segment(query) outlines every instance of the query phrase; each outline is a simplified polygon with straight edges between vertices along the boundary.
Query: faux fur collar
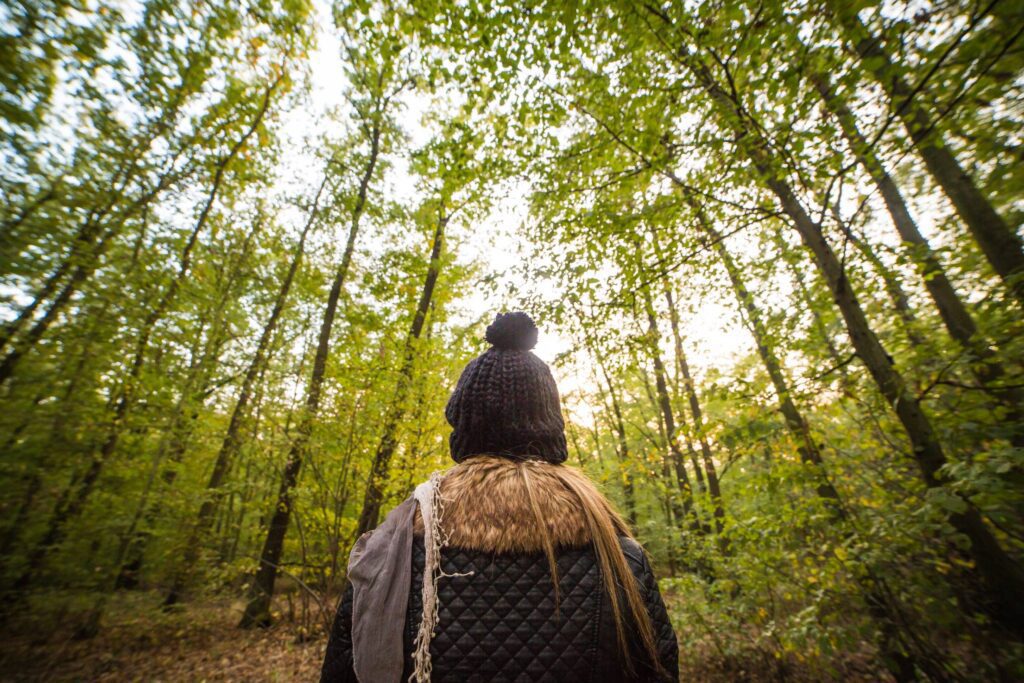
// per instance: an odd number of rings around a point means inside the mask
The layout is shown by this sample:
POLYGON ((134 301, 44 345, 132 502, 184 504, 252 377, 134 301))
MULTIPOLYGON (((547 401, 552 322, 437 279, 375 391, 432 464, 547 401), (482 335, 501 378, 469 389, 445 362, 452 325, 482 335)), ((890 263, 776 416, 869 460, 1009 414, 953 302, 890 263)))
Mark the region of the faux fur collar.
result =
MULTIPOLYGON (((590 543, 591 536, 581 504, 556 475, 556 471, 567 466, 531 460, 521 463, 495 456, 476 456, 466 460, 447 471, 440 488, 443 507, 442 525, 451 546, 497 553, 529 553, 543 550, 542 537, 530 504, 522 469, 526 468, 534 496, 555 547, 578 547, 590 543)), ((420 536, 423 532, 422 521, 417 510, 414 531, 420 536)))

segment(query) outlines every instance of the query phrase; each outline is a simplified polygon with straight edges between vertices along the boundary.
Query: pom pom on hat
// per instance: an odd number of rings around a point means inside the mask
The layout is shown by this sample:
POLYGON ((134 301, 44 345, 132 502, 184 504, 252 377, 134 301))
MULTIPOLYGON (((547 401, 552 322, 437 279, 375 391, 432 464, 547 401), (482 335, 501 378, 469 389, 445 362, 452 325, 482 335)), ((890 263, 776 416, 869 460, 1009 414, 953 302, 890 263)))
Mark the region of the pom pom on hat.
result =
POLYGON ((529 315, 523 312, 498 313, 493 323, 487 327, 485 337, 496 349, 526 351, 535 347, 538 337, 538 330, 534 322, 529 315))

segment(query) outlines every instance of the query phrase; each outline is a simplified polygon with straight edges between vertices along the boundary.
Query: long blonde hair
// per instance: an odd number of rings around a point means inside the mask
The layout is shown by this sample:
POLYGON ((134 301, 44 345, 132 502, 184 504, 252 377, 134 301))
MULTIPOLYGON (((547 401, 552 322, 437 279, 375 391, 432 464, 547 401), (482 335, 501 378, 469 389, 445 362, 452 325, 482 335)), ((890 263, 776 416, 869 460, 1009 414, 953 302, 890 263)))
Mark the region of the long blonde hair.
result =
MULTIPOLYGON (((548 464, 545 468, 580 502, 595 551, 605 590, 610 599, 618 644, 628 670, 633 671, 620 592, 624 594, 626 607, 638 631, 643 648, 653 667, 660 673, 665 673, 658 656, 653 626, 634 576, 623 553, 618 536, 633 537, 626 522, 584 474, 571 467, 562 465, 552 467, 548 464)), ((555 592, 556 611, 559 603, 559 582, 556 557, 547 522, 543 517, 535 493, 530 471, 534 467, 547 465, 531 459, 516 461, 537 527, 540 531, 542 544, 548 563, 555 592)))

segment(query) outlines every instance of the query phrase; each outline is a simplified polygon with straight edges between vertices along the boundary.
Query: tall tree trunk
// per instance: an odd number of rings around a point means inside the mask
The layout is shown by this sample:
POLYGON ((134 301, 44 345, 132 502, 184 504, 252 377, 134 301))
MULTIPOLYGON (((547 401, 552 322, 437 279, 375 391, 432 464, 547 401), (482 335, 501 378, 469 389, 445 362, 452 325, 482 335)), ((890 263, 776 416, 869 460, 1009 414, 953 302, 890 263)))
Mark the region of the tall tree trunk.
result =
POLYGON ((970 314, 958 295, 927 240, 921 233, 900 190, 873 149, 857 127, 855 115, 836 92, 823 74, 813 74, 811 79, 820 95, 839 123, 850 147, 860 164, 871 178, 883 200, 894 226, 902 241, 910 247, 911 255, 918 266, 925 286, 936 306, 940 316, 951 336, 962 343, 967 343, 976 332, 976 327, 970 314))
MULTIPOLYGON (((92 207, 82 225, 87 231, 98 224, 97 216, 101 217, 118 205, 133 178, 140 170, 140 162, 158 139, 176 125, 187 97, 197 92, 198 83, 193 76, 205 58, 201 51, 189 51, 179 83, 156 118, 147 125, 138 127, 142 134, 132 144, 123 146, 125 154, 109 182, 109 191, 98 192, 97 197, 103 203, 92 207)), ((9 249, 17 235, 16 229, 42 206, 57 196, 57 191, 65 186, 63 175, 49 181, 47 189, 41 192, 18 212, 17 216, 4 223, 0 229, 0 252, 9 249)), ((89 239, 79 240, 83 235, 80 228, 68 257, 57 271, 66 274, 68 263, 73 262, 77 247, 89 243, 89 239)), ((8 338, 0 333, 0 350, 8 338)), ((38 305, 40 297, 36 296, 32 304, 38 305)))
POLYGON ((5 266, 13 263, 15 254, 9 252, 14 250, 14 244, 18 236, 18 228, 29 218, 35 214, 37 210, 56 197, 58 188, 63 184, 63 177, 48 179, 46 190, 41 191, 17 210, 11 218, 0 224, 0 259, 4 262, 5 266))
POLYGON ((120 203, 132 180, 139 171, 139 162, 157 139, 174 124, 186 93, 184 84, 176 91, 171 103, 155 122, 145 139, 139 141, 115 171, 110 181, 111 191, 104 195, 105 201, 92 207, 76 233, 68 255, 45 281, 30 303, 11 321, 5 324, 0 332, 0 351, 10 344, 14 347, 0 360, 0 385, 9 379, 19 361, 39 341, 82 283, 91 275, 112 239, 118 234, 125 221, 136 212, 147 207, 156 196, 167 188, 176 175, 172 164, 153 187, 128 205, 111 227, 103 230, 103 221, 120 203), (39 318, 22 339, 13 339, 32 318, 40 306, 52 295, 70 271, 71 275, 67 283, 62 287, 44 315, 39 318))
MULTIPOLYGON (((207 322, 204 315, 190 350, 191 362, 179 397, 168 425, 164 429, 152 461, 148 477, 129 526, 120 536, 115 567, 114 589, 131 589, 136 587, 150 533, 149 529, 158 517, 162 507, 159 500, 151 505, 149 501, 155 487, 159 485, 158 478, 162 465, 165 469, 160 478, 169 485, 167 474, 176 470, 165 465, 165 460, 178 461, 184 453, 190 413, 195 417, 197 413, 194 406, 197 401, 196 390, 201 374, 205 375, 205 383, 209 385, 209 373, 203 373, 203 364, 199 362, 200 340, 207 322)), ((203 393, 207 387, 201 387, 198 393, 203 393)))
POLYGON ((64 540, 66 522, 77 517, 84 507, 107 461, 116 450, 144 367, 152 334, 158 322, 166 315, 191 270, 193 251, 222 187, 225 172, 231 161, 235 159, 258 128, 269 108, 274 90, 280 81, 280 77, 267 88, 261 106, 250 125, 232 146, 227 154, 218 161, 209 192, 195 224, 182 250, 177 272, 156 305, 145 317, 137 339, 127 378, 123 382, 118 394, 113 415, 106 438, 98 451, 93 453, 88 468, 64 507, 55 510, 43 539, 31 555, 28 567, 15 583, 16 589, 23 590, 30 584, 33 575, 41 566, 50 549, 64 540))
POLYGON ((161 515, 163 508, 160 498, 150 503, 153 489, 162 485, 164 490, 169 489, 176 476, 176 466, 184 455, 189 423, 199 415, 195 412, 188 416, 187 395, 183 393, 175 410, 175 414, 166 430, 165 438, 161 440, 144 490, 128 528, 122 536, 116 556, 118 566, 114 583, 114 590, 137 589, 148 543, 151 537, 151 529, 161 515), (160 472, 159 482, 156 475, 160 472))
POLYGON ((383 121, 381 117, 376 117, 370 131, 370 150, 352 210, 349 230, 345 248, 326 303, 319 333, 316 352, 296 435, 292 442, 283 472, 272 517, 260 555, 259 565, 247 594, 247 605, 239 625, 243 628, 270 625, 270 607, 279 564, 290 519, 292 506, 292 492, 297 482, 319 407, 332 329, 341 292, 347 278, 360 223, 365 210, 369 187, 378 163, 383 121))
POLYGON ((814 299, 800 268, 791 258, 789 254, 789 248, 782 236, 781 230, 773 232, 774 241, 782 255, 782 259, 790 273, 796 288, 796 293, 806 308, 816 331, 820 337, 834 369, 840 376, 840 385, 845 394, 851 395, 851 381, 847 368, 850 360, 843 358, 820 312, 815 304, 814 299))
POLYGON ((998 362, 989 342, 979 336, 975 322, 968 309, 957 293, 928 242, 921 233, 897 185, 858 128, 856 118, 845 102, 836 92, 825 75, 816 72, 811 78, 819 94, 840 124, 849 146, 854 152, 858 161, 872 179, 884 202, 894 226, 902 241, 909 246, 910 255, 917 266, 924 284, 950 336, 982 362, 972 367, 975 376, 989 394, 1007 407, 1009 421, 1014 424, 1011 440, 1014 446, 1024 447, 1024 430, 1019 424, 1024 421, 1021 410, 1022 398, 1018 390, 998 386, 998 382, 1005 374, 1002 364, 998 362))
MULTIPOLYGON (((668 430, 661 404, 659 392, 652 386, 648 373, 644 372, 643 378, 646 395, 657 416, 658 438, 647 437, 654 447, 663 466, 661 483, 665 488, 666 498, 656 497, 661 502, 667 525, 673 525, 673 518, 680 525, 684 524, 690 511, 690 528, 694 533, 705 534, 711 530, 702 525, 693 501, 692 492, 688 503, 686 497, 680 504, 680 496, 675 491, 680 488, 678 481, 673 484, 669 464, 670 448, 668 438, 668 430)), ((653 479, 650 469, 644 468, 658 494, 662 492, 657 481, 653 479)), ((687 477, 686 482, 689 483, 688 474, 683 468, 683 476, 687 477)), ((687 546, 688 540, 684 535, 682 539, 683 544, 687 546)))
POLYGON ((827 477, 821 452, 810 431, 809 425, 795 404, 780 361, 769 341, 771 337, 758 307, 744 280, 740 269, 725 245, 723 237, 698 208, 698 222, 710 241, 724 266, 737 299, 745 314, 746 323, 776 394, 780 410, 788 430, 797 444, 797 450, 802 462, 812 465, 817 469, 819 482, 816 488, 818 495, 837 509, 838 494, 827 477))
MULTIPOLYGON (((670 327, 673 339, 676 369, 678 374, 676 392, 678 396, 679 385, 685 385, 688 368, 685 368, 685 357, 679 316, 671 285, 666 277, 662 277, 664 295, 669 313, 670 327)), ((687 431, 683 430, 688 453, 693 466, 698 490, 702 496, 707 488, 702 468, 697 461, 697 454, 690 435, 687 431)), ((703 435, 697 434, 703 445, 707 445, 703 435)), ((653 243, 657 245, 656 235, 653 243)), ((662 257, 658 256, 659 262, 662 257)))
POLYGON ((890 96, 892 113, 901 119, 910 138, 930 173, 946 194, 996 273, 1002 278, 1018 301, 1024 305, 1024 245, 1016 233, 997 212, 990 201, 960 164, 935 128, 936 122, 915 99, 918 94, 903 77, 884 48, 880 38, 873 35, 857 15, 855 9, 836 0, 829 0, 829 6, 864 65, 890 96))
POLYGON ((442 206, 439 210, 428 267, 420 297, 405 344, 404 356, 393 401, 388 413, 383 433, 373 460, 366 487, 362 509, 357 528, 357 537, 377 526, 384 490, 388 480, 390 460, 397 446, 397 433, 399 425, 404 417, 406 397, 412 383, 415 357, 415 346, 421 335, 440 270, 445 229, 451 214, 445 214, 442 206))
MULTIPOLYGON (((908 390, 904 380, 871 328, 856 296, 845 277, 839 261, 820 228, 809 215, 784 177, 778 173, 770 149, 749 120, 749 113, 722 88, 705 64, 697 59, 684 44, 677 55, 708 94, 722 122, 736 134, 741 151, 747 156, 761 182, 775 195, 783 212, 791 219, 793 227, 810 250, 832 293, 834 301, 842 314, 854 348, 906 432, 924 484, 930 488, 944 487, 945 477, 940 470, 948 461, 930 421, 915 395, 908 390)), ((999 543, 971 500, 956 493, 963 505, 963 511, 950 513, 948 518, 952 526, 970 540, 972 558, 985 585, 990 613, 1019 632, 1024 632, 1024 602, 1004 600, 1006 595, 1024 594, 1024 572, 999 543)))
POLYGON ((702 412, 685 355, 681 355, 680 362, 687 396, 693 420, 694 428, 697 434, 701 457, 707 479, 708 488, 714 507, 714 514, 716 522, 716 529, 719 534, 723 532, 724 510, 718 477, 705 431, 702 412))
MULTIPOLYGON (((691 376, 683 346, 679 320, 670 282, 663 268, 659 277, 669 312, 670 322, 672 329, 676 364, 680 373, 684 390, 691 412, 693 431, 699 444, 704 473, 707 479, 707 487, 711 497, 716 530, 721 548, 725 551, 728 547, 727 541, 722 534, 724 530, 724 510, 718 478, 703 425, 703 415, 691 376)), ((646 301, 649 326, 656 339, 660 337, 653 304, 648 293, 646 301)), ((663 256, 656 230, 650 230, 655 256, 659 263, 663 263, 663 256)), ((695 473, 701 485, 701 467, 694 461, 695 473)), ((682 458, 678 457, 677 469, 682 466, 682 458)), ((679 451, 678 442, 675 447, 675 452, 679 451)), ((690 447, 691 457, 694 450, 690 447)), ((661 361, 656 362, 656 368, 661 361)))
MULTIPOLYGON (((99 265, 106 251, 120 233, 126 221, 137 212, 142 212, 143 234, 150 203, 177 178, 172 168, 164 173, 153 187, 136 199, 104 230, 99 230, 103 225, 96 224, 86 240, 86 244, 64 261, 47 280, 38 294, 0 333, 0 350, 5 346, 12 347, 0 363, 0 385, 10 379, 18 363, 43 337, 78 291, 81 285, 86 282, 99 265), (38 309, 60 284, 70 270, 70 274, 45 311, 22 336, 14 338, 21 328, 31 320, 38 309)), ((139 242, 129 267, 124 271, 125 276, 134 269, 137 261, 139 242)))
MULTIPOLYGON (((101 237, 83 263, 77 266, 66 283, 57 294, 46 311, 29 329, 25 334, 10 343, 11 349, 0 362, 0 385, 11 378, 19 362, 42 338, 70 301, 81 285, 91 275, 117 231, 111 228, 101 237)), ((43 299, 37 298, 13 321, 5 332, 5 342, 9 342, 18 329, 29 320, 43 299)), ((53 280, 54 287, 58 284, 58 280, 53 280)), ((46 291, 47 296, 53 291, 46 291)))
POLYGON ((264 364, 267 351, 287 302, 294 279, 303 257, 307 237, 319 214, 319 203, 330 176, 328 169, 315 196, 309 215, 301 233, 287 271, 278 291, 269 317, 264 325, 254 353, 246 369, 224 438, 219 449, 207 484, 205 497, 199 508, 196 522, 186 542, 181 564, 175 573, 172 584, 164 601, 164 606, 170 606, 179 602, 200 554, 203 541, 211 526, 220 497, 220 489, 242 444, 241 429, 246 418, 255 382, 264 364))
MULTIPOLYGON (((52 454, 67 452, 72 444, 68 434, 67 424, 70 411, 63 408, 68 406, 84 380, 88 362, 92 356, 97 339, 96 331, 111 305, 111 301, 108 297, 102 303, 98 310, 90 311, 89 316, 91 323, 82 335, 84 340, 83 348, 75 362, 68 381, 58 401, 58 407, 51 423, 47 442, 44 452, 45 456, 37 460, 35 468, 29 480, 25 497, 15 517, 15 522, 6 533, 0 546, 0 557, 8 558, 16 543, 33 504, 35 497, 42 486, 46 470, 51 466, 52 454)), ((5 453, 9 451, 20 435, 31 423, 36 413, 32 413, 19 424, 8 437, 0 451, 5 453)), ((36 394, 32 403, 33 408, 49 395, 45 390, 36 394)))
POLYGON ((620 477, 627 509, 628 519, 634 526, 637 522, 636 497, 631 467, 631 461, 629 445, 620 401, 602 356, 597 351, 595 355, 605 380, 609 395, 613 425, 616 438, 616 452, 620 473, 620 477))
MULTIPOLYGON (((774 388, 787 429, 795 440, 801 461, 815 468, 816 494, 825 503, 836 519, 846 524, 849 518, 838 493, 831 482, 819 447, 812 437, 808 423, 795 404, 780 361, 771 344, 768 330, 760 311, 743 278, 742 273, 724 243, 724 239, 698 208, 698 222, 713 245, 726 270, 739 304, 745 312, 745 321, 753 337, 760 356, 774 388)), ((864 598, 869 611, 880 628, 879 647, 887 664, 897 681, 915 681, 914 664, 933 674, 939 672, 928 659, 912 655, 914 638, 906 639, 902 632, 910 629, 894 600, 889 598, 887 589, 877 577, 870 574, 857 580, 865 590, 864 598)))
POLYGON ((222 350, 229 334, 224 319, 224 312, 235 294, 235 285, 250 256, 252 245, 262 228, 262 212, 252 229, 246 232, 239 255, 231 265, 225 283, 219 286, 220 294, 212 310, 202 312, 189 356, 191 360, 182 384, 182 389, 171 418, 162 435, 147 483, 128 528, 121 536, 113 589, 128 589, 136 587, 151 534, 150 530, 163 512, 163 500, 158 496, 155 502, 149 503, 155 487, 161 487, 165 491, 170 489, 177 477, 177 470, 186 452, 188 442, 203 401, 215 388, 212 378, 212 372, 218 364, 222 350), (210 327, 209 335, 203 335, 209 321, 210 327), (162 466, 163 470, 158 480, 157 474, 162 466))
MULTIPOLYGON (((643 303, 648 325, 648 349, 654 366, 655 376, 656 404, 660 411, 665 430, 665 438, 675 470, 682 504, 676 512, 677 519, 682 523, 684 519, 690 519, 694 529, 700 528, 700 523, 693 508, 693 489, 688 475, 686 471, 682 452, 679 446, 676 422, 668 390, 665 367, 661 355, 659 345, 660 338, 654 306, 648 287, 642 286, 643 303)), ((716 527, 720 527, 720 519, 715 509, 716 527)))
POLYGON ((890 300, 893 309, 902 324, 902 328, 911 346, 920 347, 926 342, 917 330, 917 318, 910 303, 909 299, 896 273, 885 264, 867 241, 856 235, 833 204, 831 211, 834 221, 844 234, 844 240, 855 248, 871 265, 877 273, 890 300))
MULTIPOLYGON (((928 417, 924 412, 916 396, 908 390, 904 380, 869 325, 857 298, 846 278, 836 257, 821 231, 806 212, 789 185, 771 172, 771 166, 763 152, 755 149, 750 152, 754 164, 764 182, 778 198, 781 206, 812 253, 828 284, 834 299, 843 316, 854 347, 883 395, 899 419, 909 439, 925 485, 931 488, 944 486, 944 477, 940 471, 946 462, 945 454, 928 417)), ((1008 603, 998 597, 1010 591, 1024 591, 1024 573, 999 544, 970 500, 963 496, 964 511, 951 513, 949 519, 954 527, 970 539, 972 555, 989 591, 993 611, 1019 629, 1024 630, 1024 605, 1008 603)))
POLYGON ((580 328, 583 332, 585 345, 595 359, 605 383, 603 388, 598 380, 598 390, 601 395, 606 414, 609 414, 616 440, 616 457, 619 467, 619 477, 623 490, 628 519, 631 525, 635 526, 637 522, 636 498, 631 468, 630 452, 621 403, 607 366, 607 361, 599 346, 588 328, 582 312, 574 307, 580 328), (606 386, 609 401, 605 401, 603 395, 606 386))
MULTIPOLYGON (((22 308, 14 319, 4 324, 0 333, 0 350, 4 349, 7 345, 34 316, 39 307, 52 295, 66 275, 81 268, 88 261, 95 260, 102 252, 101 243, 109 239, 109 235, 103 238, 103 220, 117 207, 138 169, 139 162, 143 154, 156 138, 159 128, 143 144, 136 147, 131 156, 126 157, 114 173, 110 183, 110 192, 103 197, 105 201, 92 207, 86 215, 71 241, 70 249, 64 259, 44 281, 30 302, 22 308)), ((0 375, 0 383, 7 376, 0 375)))

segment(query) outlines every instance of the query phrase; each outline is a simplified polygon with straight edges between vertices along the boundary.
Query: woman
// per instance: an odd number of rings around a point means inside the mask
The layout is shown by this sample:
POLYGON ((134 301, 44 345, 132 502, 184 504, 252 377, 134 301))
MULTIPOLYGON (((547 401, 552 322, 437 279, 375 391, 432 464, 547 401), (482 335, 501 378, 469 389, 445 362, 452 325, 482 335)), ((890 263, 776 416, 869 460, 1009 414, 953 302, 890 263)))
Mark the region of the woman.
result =
POLYGON ((530 352, 537 340, 537 328, 526 313, 499 314, 485 334, 492 347, 466 366, 446 407, 446 418, 453 428, 449 443, 455 466, 424 483, 377 528, 359 538, 349 560, 349 583, 335 619, 322 670, 321 683, 358 680, 364 683, 397 683, 401 681, 661 681, 677 679, 677 643, 648 560, 621 517, 583 474, 564 465, 567 450, 557 388, 546 364, 530 352))

